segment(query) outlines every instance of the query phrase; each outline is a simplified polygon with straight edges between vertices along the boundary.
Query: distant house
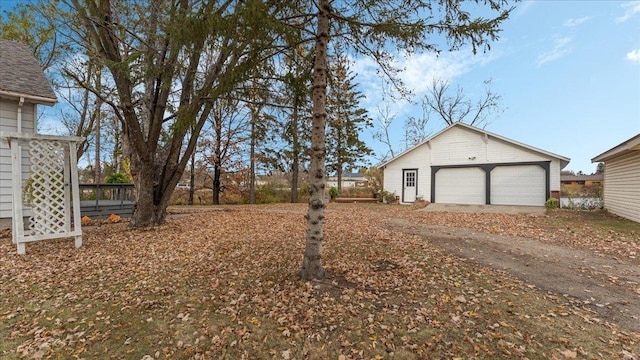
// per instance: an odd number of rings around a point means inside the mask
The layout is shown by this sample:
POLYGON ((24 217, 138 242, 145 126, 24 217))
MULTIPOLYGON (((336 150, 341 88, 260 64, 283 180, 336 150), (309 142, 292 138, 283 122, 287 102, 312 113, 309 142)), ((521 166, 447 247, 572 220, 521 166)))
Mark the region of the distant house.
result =
POLYGON ((604 162, 605 166, 604 175, 604 206, 608 211, 625 218, 638 222, 640 222, 640 134, 594 157, 591 162, 604 162))
POLYGON ((413 203, 419 198, 435 203, 517 205, 543 206, 549 197, 559 198, 560 186, 560 171, 569 163, 569 159, 462 123, 455 123, 392 159, 378 166, 384 171, 384 190, 397 195, 402 203, 413 203))
POLYGON ((595 185, 602 185, 604 181, 604 174, 600 173, 601 174, 583 175, 561 175, 561 185, 583 185, 588 187, 595 185))
MULTIPOLYGON (((342 175, 342 181, 341 188, 360 187, 368 187, 368 181, 364 174, 360 173, 347 173, 342 175)), ((329 176, 327 180, 327 188, 338 187, 338 181, 337 176, 329 176)))
MULTIPOLYGON (((36 129, 37 105, 50 105, 56 104, 57 100, 49 82, 44 75, 30 48, 24 45, 10 41, 0 39, 0 132, 35 133, 36 129)), ((7 141, 0 141, 0 221, 2 227, 9 226, 12 212, 11 159, 7 141)), ((22 157, 22 171, 28 178, 29 170, 28 152, 23 148, 22 157)))

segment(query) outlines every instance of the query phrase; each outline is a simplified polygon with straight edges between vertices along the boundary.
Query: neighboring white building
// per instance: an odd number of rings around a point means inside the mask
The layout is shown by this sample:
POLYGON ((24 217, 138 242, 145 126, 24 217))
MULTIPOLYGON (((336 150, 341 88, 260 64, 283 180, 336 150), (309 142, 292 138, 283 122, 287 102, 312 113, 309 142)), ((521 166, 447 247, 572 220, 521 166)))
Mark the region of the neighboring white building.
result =
MULTIPOLYGON (((44 75, 30 48, 24 45, 9 41, 0 39, 0 132, 9 132, 35 133, 36 129, 37 106, 41 104, 46 105, 54 105, 57 100, 49 82, 44 75)), ((11 162, 9 147, 7 141, 0 141, 0 227, 9 227, 12 209, 11 162)), ((23 149, 22 156, 22 168, 24 174, 28 174, 29 170, 28 150, 23 149)))
MULTIPOLYGON (((346 173, 342 175, 341 188, 364 187, 368 187, 368 181, 366 177, 361 173, 346 173)), ((332 187, 338 187, 338 181, 337 176, 328 176, 327 181, 326 188, 328 189, 332 187)))
POLYGON ((605 162, 604 179, 604 207, 610 212, 622 217, 638 222, 640 222, 640 134, 639 134, 593 158, 592 162, 605 162))
POLYGON ((398 195, 401 203, 413 203, 419 198, 435 203, 513 205, 544 206, 546 200, 551 197, 559 198, 560 186, 560 171, 569 163, 570 159, 461 123, 455 123, 378 167, 384 171, 383 190, 398 195))

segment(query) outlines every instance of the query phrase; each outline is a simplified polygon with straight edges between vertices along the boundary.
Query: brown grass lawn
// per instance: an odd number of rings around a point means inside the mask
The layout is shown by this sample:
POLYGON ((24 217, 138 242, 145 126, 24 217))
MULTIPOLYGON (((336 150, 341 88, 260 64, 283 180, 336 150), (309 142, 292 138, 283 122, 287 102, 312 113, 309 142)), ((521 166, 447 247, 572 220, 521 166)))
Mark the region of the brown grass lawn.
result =
MULTIPOLYGON (((640 334, 619 327, 570 302, 560 294, 547 293, 497 270, 460 260, 422 238, 393 231, 386 221, 391 218, 477 228, 486 232, 533 237, 633 259, 640 255, 640 226, 602 213, 574 213, 557 210, 544 217, 486 214, 435 214, 415 211, 409 207, 376 205, 330 204, 327 211, 323 260, 330 277, 322 281, 306 282, 297 278, 304 246, 304 204, 198 208, 194 215, 170 218, 168 224, 155 229, 131 230, 123 223, 98 223, 85 227, 84 246, 74 250, 72 240, 59 240, 27 244, 27 255, 19 256, 7 235, 0 239, 0 357, 4 359, 36 358, 193 359, 383 359, 491 359, 495 358, 562 359, 639 359, 640 334)), ((174 212, 192 212, 177 207, 174 212)))

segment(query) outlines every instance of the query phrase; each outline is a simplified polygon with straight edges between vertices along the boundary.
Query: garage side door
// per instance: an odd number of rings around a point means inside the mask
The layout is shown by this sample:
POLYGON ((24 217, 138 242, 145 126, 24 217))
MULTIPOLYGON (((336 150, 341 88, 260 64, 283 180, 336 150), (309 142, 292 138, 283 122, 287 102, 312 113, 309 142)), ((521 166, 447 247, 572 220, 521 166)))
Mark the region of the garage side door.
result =
POLYGON ((520 166, 499 166, 493 169, 491 173, 491 204, 501 205, 543 206, 546 200, 546 186, 545 171, 540 166, 532 165, 524 165, 520 166))
POLYGON ((464 204, 486 204, 485 171, 479 168, 452 168, 450 169, 441 169, 436 173, 435 182, 435 203, 441 203, 464 204))

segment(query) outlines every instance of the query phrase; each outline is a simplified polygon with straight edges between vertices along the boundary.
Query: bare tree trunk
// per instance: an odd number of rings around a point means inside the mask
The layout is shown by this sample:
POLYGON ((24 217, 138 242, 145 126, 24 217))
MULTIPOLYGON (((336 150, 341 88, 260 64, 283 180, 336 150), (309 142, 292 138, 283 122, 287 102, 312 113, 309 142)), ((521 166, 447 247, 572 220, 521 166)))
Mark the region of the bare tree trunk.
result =
POLYGON ((337 127, 334 135, 336 138, 335 159, 336 171, 337 182, 337 186, 339 197, 342 192, 342 184, 343 166, 343 162, 342 157, 343 149, 342 145, 343 143, 342 132, 344 127, 342 123, 343 118, 342 114, 338 113, 337 116, 337 127))
MULTIPOLYGON (((96 114, 95 117, 95 152, 94 175, 94 183, 102 183, 101 160, 101 115, 102 99, 99 97, 97 97, 96 102, 96 107, 94 110, 96 114)), ((101 72, 99 68, 96 72, 96 88, 99 94, 101 89, 101 72)))
POLYGON ((160 187, 155 181, 153 164, 149 164, 141 163, 134 175, 136 183, 137 201, 129 227, 152 227, 166 223, 166 208, 169 201, 169 196, 162 192, 160 187))
POLYGON ((294 155, 292 167, 292 171, 291 176, 292 176, 291 183, 291 203, 297 203, 298 201, 298 197, 299 175, 299 157, 298 155, 294 155))
POLYGON ((222 135, 222 109, 217 109, 214 113, 214 118, 216 118, 216 122, 214 127, 215 134, 214 149, 213 164, 214 168, 213 185, 213 205, 219 205, 220 194, 221 190, 221 182, 220 182, 222 167, 222 135))
POLYGON ((340 164, 338 164, 338 166, 336 170, 337 179, 337 183, 338 193, 341 194, 342 192, 342 184, 343 172, 342 165, 340 164))
POLYGON ((291 176, 292 176, 291 183, 291 203, 298 203, 298 191, 299 169, 300 145, 298 135, 298 121, 299 123, 298 115, 299 97, 296 93, 293 105, 294 106, 293 110, 291 127, 292 131, 292 148, 293 158, 291 176))
POLYGON ((214 165, 213 187, 213 205, 219 205, 220 203, 221 181, 220 182, 221 174, 221 168, 219 164, 214 165))
POLYGON ((251 113, 250 148, 250 175, 249 173, 250 179, 250 204, 255 204, 255 156, 256 136, 255 131, 256 133, 256 126, 257 116, 256 111, 252 109, 251 113))
POLYGON ((311 156, 309 180, 310 196, 307 217, 306 241, 301 273, 302 279, 319 279, 325 277, 325 272, 322 266, 322 244, 324 237, 323 229, 324 221, 324 210, 326 206, 325 189, 326 184, 325 163, 326 150, 325 139, 325 129, 327 117, 326 108, 327 64, 329 36, 330 5, 328 0, 319 0, 319 6, 317 18, 318 26, 316 37, 313 81, 312 92, 313 112, 312 123, 311 156))
POLYGON ((188 205, 193 205, 194 203, 195 181, 195 158, 196 152, 195 149, 191 157, 190 178, 190 185, 189 194, 188 205))
POLYGON ((125 151, 123 145, 122 134, 119 129, 119 120, 116 118, 109 123, 113 130, 114 136, 114 147, 112 153, 112 166, 115 172, 119 173, 123 172, 123 158, 125 151))

